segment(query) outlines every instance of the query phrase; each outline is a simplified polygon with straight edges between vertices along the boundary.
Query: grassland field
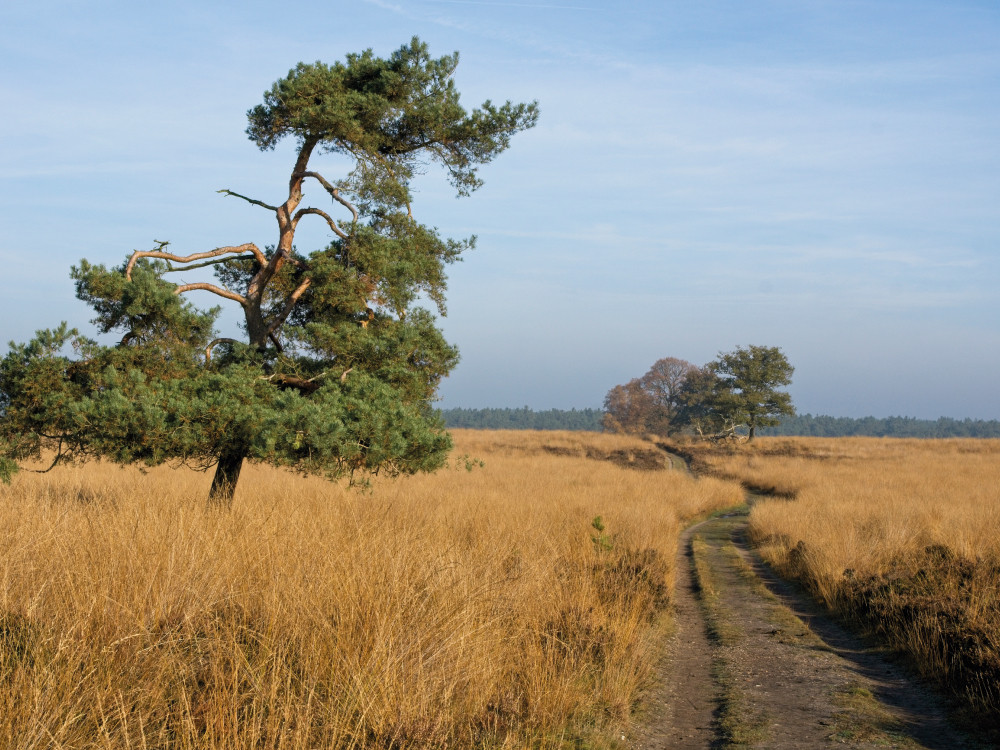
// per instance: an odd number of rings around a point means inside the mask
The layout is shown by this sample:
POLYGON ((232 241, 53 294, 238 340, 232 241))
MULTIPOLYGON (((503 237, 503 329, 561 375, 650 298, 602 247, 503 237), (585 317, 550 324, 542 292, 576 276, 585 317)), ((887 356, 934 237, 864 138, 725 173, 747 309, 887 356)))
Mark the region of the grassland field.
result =
POLYGON ((47 474, 22 473, 0 491, 0 707, 0 746, 15 748, 615 748, 653 681, 667 631, 678 534, 693 519, 742 502, 744 485, 765 493, 750 510, 750 536, 770 565, 905 653, 927 674, 941 680, 976 713, 1000 716, 1000 441, 766 438, 736 448, 686 446, 701 477, 664 469, 666 455, 641 438, 590 433, 457 430, 451 466, 433 475, 378 480, 368 492, 258 466, 247 467, 230 514, 205 508, 210 475, 165 466, 148 472, 102 464, 58 468, 47 474))
POLYGON ((613 746, 651 679, 663 641, 678 531, 692 518, 740 501, 739 485, 729 480, 695 480, 681 472, 655 471, 663 458, 640 439, 595 434, 456 431, 453 466, 433 475, 379 481, 366 493, 257 466, 246 467, 231 514, 205 511, 210 475, 162 467, 146 473, 99 464, 21 475, 0 491, 0 704, 0 746, 11 748, 545 748, 613 746))

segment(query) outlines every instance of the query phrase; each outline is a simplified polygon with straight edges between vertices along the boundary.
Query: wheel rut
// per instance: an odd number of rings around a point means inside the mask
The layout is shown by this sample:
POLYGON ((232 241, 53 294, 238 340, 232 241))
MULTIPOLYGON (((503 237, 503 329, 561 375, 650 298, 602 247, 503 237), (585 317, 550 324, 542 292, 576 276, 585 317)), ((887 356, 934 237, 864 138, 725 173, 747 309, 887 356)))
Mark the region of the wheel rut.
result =
POLYGON ((692 526, 681 535, 677 558, 674 612, 676 625, 662 665, 660 682, 650 697, 643 724, 632 734, 634 749, 756 747, 777 750, 822 747, 941 749, 985 747, 950 727, 940 697, 920 685, 878 651, 835 623, 793 585, 775 576, 753 553, 746 541, 746 507, 692 526))
POLYGON ((711 676, 712 648, 698 598, 690 540, 704 522, 687 528, 680 537, 675 568, 675 591, 673 605, 674 631, 660 670, 660 680, 648 703, 648 715, 637 736, 634 747, 643 750, 657 748, 709 748, 715 735, 713 725, 718 699, 716 686, 711 676))

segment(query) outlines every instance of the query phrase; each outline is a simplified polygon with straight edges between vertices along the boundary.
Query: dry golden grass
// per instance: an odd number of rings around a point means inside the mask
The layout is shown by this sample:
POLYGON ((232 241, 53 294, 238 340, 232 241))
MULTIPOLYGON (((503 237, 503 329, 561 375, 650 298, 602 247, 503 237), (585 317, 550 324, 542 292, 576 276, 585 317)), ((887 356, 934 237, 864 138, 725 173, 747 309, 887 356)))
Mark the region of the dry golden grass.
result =
POLYGON ((656 629, 670 588, 677 532, 685 519, 739 501, 739 489, 730 482, 693 480, 681 473, 620 467, 648 463, 649 445, 629 438, 580 434, 456 432, 457 453, 485 460, 485 466, 466 472, 463 460, 435 475, 380 482, 364 493, 259 467, 247 467, 230 515, 205 511, 209 475, 162 468, 147 474, 100 465, 20 475, 0 492, 0 712, 0 746, 23 748, 238 748, 572 747, 580 737, 597 745, 623 725, 651 674, 657 651, 656 629), (604 531, 591 525, 601 515, 604 531))
POLYGON ((765 438, 734 450, 699 450, 699 460, 716 474, 738 479, 751 487, 774 491, 794 500, 771 498, 755 503, 750 516, 750 532, 765 558, 786 575, 800 580, 829 605, 859 618, 886 640, 910 654, 919 668, 954 688, 976 710, 1000 717, 1000 440, 945 440, 765 438))

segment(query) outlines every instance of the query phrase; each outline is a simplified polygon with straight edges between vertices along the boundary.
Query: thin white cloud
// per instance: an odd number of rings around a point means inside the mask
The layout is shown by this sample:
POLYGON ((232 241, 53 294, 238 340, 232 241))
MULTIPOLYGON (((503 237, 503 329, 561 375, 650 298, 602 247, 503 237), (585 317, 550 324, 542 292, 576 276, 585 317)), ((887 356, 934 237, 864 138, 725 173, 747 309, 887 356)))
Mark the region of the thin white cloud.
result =
MULTIPOLYGON (((588 62, 601 66, 626 69, 636 67, 633 63, 625 58, 597 52, 575 45, 557 43, 550 37, 520 26, 515 29, 509 29, 476 21, 461 20, 448 15, 414 13, 412 9, 384 0, 363 0, 365 2, 414 20, 426 21, 437 25, 500 42, 516 48, 527 48, 563 59, 570 59, 588 62)), ((587 7, 557 6, 560 8, 593 11, 605 11, 609 10, 587 7)), ((456 5, 468 5, 472 3, 460 3, 456 5)), ((548 6, 530 6, 539 8, 548 6)))
POLYGON ((591 6, 580 6, 526 3, 500 2, 491 2, 483 0, 425 0, 431 2, 459 5, 491 6, 529 8, 534 9, 580 10, 589 11, 596 11, 602 9, 591 6))
POLYGON ((364 0, 365 3, 388 10, 407 17, 413 17, 404 7, 394 3, 386 2, 386 0, 364 0))

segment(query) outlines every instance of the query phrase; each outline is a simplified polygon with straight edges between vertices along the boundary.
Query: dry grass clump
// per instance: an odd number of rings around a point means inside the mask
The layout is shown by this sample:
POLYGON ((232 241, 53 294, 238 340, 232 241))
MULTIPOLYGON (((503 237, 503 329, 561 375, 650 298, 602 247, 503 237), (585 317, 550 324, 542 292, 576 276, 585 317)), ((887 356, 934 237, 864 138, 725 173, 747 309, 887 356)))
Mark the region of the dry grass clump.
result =
POLYGON ((881 637, 907 653, 924 673, 933 675, 965 697, 975 710, 1000 720, 1000 441, 990 440, 796 439, 762 439, 738 452, 705 454, 703 460, 721 474, 755 486, 772 484, 794 500, 767 499, 753 505, 749 531, 766 559, 785 575, 796 578, 833 607, 860 619, 881 637))
POLYGON ((694 481, 679 472, 638 471, 584 456, 643 449, 643 443, 602 436, 458 432, 455 451, 486 462, 469 472, 463 459, 436 475, 380 482, 364 493, 259 467, 247 467, 231 514, 206 512, 208 475, 161 468, 146 474, 100 465, 21 476, 0 492, 0 717, 0 746, 24 748, 245 748, 570 747, 585 738, 596 746, 627 721, 655 663, 657 615, 669 600, 676 535, 684 519, 738 501, 738 487, 719 481, 694 481))

